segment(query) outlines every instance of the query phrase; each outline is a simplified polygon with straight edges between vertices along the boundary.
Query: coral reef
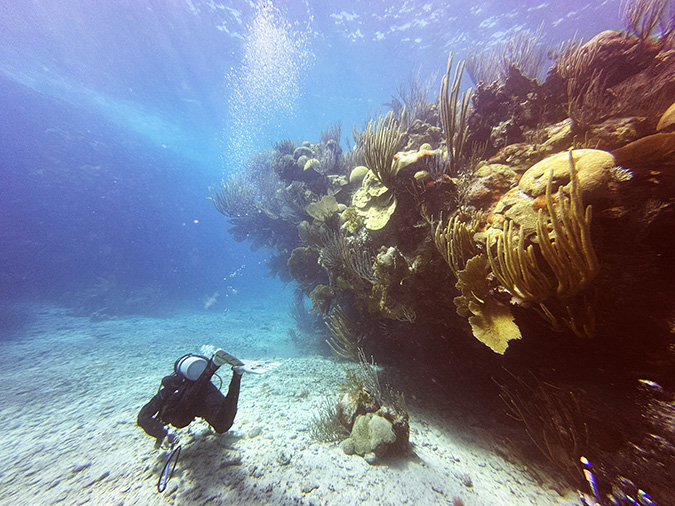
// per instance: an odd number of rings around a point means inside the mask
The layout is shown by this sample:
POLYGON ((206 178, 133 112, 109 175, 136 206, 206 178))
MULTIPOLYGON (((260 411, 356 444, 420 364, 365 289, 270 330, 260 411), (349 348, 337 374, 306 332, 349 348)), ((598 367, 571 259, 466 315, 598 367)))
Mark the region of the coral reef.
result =
MULTIPOLYGON (((571 415, 583 434, 585 456, 597 464, 599 482, 612 483, 620 475, 634 481, 659 486, 664 450, 644 443, 649 428, 643 421, 636 386, 643 377, 673 391, 675 381, 670 372, 675 364, 675 288, 674 135, 675 58, 672 25, 664 18, 657 0, 634 0, 624 5, 627 31, 606 31, 586 42, 572 39, 550 54, 555 61, 543 80, 532 74, 535 46, 514 42, 499 73, 461 94, 462 62, 454 66, 450 55, 437 100, 425 98, 429 88, 415 80, 390 103, 392 111, 370 122, 364 131, 354 131, 355 148, 342 153, 336 127, 315 143, 283 143, 213 193, 217 209, 230 218, 236 238, 276 248, 278 273, 293 278, 327 324, 316 340, 326 351, 325 340, 338 358, 355 362, 362 347, 405 370, 413 357, 435 366, 428 382, 461 384, 466 396, 454 392, 456 402, 482 401, 483 414, 497 426, 509 425, 498 393, 508 402, 507 414, 524 425, 536 449, 575 487, 581 474, 572 433, 555 433, 559 427, 541 427, 543 417, 564 424, 571 415), (623 431, 610 434, 595 430, 618 412, 623 431), (517 380, 516 388, 494 389, 493 376, 502 385, 536 372, 536 386, 517 380), (636 445, 646 450, 642 470, 631 465, 636 445), (534 432, 546 430, 546 441, 534 432)), ((399 442, 399 412, 358 389, 342 399, 335 415, 351 433, 349 449, 360 454, 385 454, 399 442)), ((667 413, 663 404, 653 403, 659 413, 667 413)))

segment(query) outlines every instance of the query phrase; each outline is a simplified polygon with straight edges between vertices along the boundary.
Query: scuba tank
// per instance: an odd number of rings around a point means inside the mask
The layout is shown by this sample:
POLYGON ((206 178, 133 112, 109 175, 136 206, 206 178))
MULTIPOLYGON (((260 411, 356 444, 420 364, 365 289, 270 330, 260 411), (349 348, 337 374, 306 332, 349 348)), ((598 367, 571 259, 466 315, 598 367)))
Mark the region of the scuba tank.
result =
POLYGON ((174 372, 181 377, 191 381, 196 381, 209 364, 209 360, 203 356, 191 354, 187 354, 177 360, 174 365, 174 372))

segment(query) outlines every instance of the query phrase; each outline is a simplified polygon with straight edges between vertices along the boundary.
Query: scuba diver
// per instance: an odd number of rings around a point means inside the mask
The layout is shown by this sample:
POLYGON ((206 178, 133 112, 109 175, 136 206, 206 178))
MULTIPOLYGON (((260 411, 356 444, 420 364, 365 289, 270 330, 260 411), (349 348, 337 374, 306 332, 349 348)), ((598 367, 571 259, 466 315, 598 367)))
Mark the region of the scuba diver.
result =
POLYGON ((220 349, 215 350, 210 359, 206 358, 210 347, 203 346, 202 355, 188 354, 175 361, 173 374, 163 378, 157 393, 140 411, 137 418, 137 424, 149 435, 156 438, 155 448, 159 448, 166 437, 170 446, 177 442, 176 436, 168 432, 165 426, 169 424, 176 428, 186 427, 197 417, 203 418, 217 433, 223 433, 229 430, 232 425, 237 412, 237 406, 241 379, 243 372, 250 372, 245 363, 220 349), (211 381, 212 377, 223 364, 230 364, 233 372, 226 397, 211 381))

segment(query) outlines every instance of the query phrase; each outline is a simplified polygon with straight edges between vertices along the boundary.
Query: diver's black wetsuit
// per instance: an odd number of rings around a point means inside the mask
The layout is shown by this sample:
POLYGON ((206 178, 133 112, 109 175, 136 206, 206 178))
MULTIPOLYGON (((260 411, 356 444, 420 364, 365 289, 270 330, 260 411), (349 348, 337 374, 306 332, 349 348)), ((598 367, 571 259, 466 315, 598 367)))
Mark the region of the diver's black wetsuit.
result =
POLYGON ((161 442, 167 433, 165 425, 170 424, 177 428, 188 426, 197 416, 205 419, 216 432, 221 433, 226 432, 232 426, 236 413, 242 373, 234 371, 229 387, 228 393, 225 397, 218 388, 210 382, 211 378, 218 368, 210 362, 199 378, 195 381, 184 380, 176 374, 164 377, 160 391, 141 409, 137 418, 137 424, 148 434, 156 438, 161 442), (184 381, 188 383, 179 401, 173 406, 167 405, 173 393, 177 391, 184 381))

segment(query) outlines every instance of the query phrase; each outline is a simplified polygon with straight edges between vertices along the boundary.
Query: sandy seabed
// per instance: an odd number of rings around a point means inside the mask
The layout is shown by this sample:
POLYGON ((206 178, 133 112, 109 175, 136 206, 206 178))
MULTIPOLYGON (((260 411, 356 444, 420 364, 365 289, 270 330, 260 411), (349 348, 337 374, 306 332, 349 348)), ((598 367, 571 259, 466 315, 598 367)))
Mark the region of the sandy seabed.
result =
MULTIPOLYGON (((99 322, 68 316, 65 310, 48 306, 31 306, 30 320, 9 339, 0 341, 0 411, 4 429, 0 450, 0 505, 83 504, 110 505, 400 505, 448 505, 458 498, 466 505, 577 505, 576 497, 571 492, 565 497, 539 483, 527 467, 505 460, 469 428, 457 430, 436 407, 432 410, 410 401, 411 449, 408 456, 370 465, 362 457, 345 455, 338 444, 313 442, 309 430, 317 405, 328 395, 338 398, 338 387, 345 379, 343 364, 324 356, 299 357, 286 335, 293 324, 287 308, 245 307, 224 311, 198 311, 161 319, 139 317, 99 322), (157 493, 157 481, 168 454, 154 449, 153 440, 134 424, 138 410, 156 392, 160 379, 171 372, 175 359, 205 343, 222 347, 242 358, 282 360, 284 365, 264 376, 244 375, 238 414, 231 431, 218 436, 200 419, 179 432, 183 450, 174 475, 163 494, 157 493)), ((229 371, 222 376, 225 390, 229 381, 229 371)))

